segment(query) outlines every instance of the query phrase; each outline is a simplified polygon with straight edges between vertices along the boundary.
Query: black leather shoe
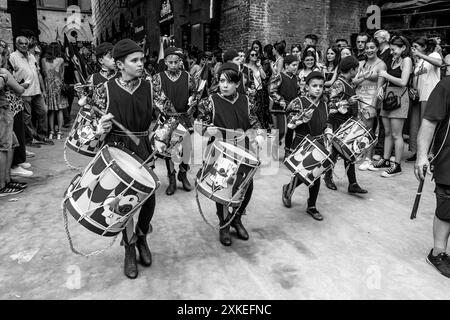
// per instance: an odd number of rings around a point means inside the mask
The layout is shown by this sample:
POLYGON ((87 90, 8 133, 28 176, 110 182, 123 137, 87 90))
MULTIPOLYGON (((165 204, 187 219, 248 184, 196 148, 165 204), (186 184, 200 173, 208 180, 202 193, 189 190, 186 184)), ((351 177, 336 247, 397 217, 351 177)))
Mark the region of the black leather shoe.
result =
POLYGON ((249 239, 249 235, 242 223, 241 219, 242 215, 238 213, 237 213, 231 223, 231 225, 236 231, 238 238, 243 240, 247 240, 249 239))
POLYGON ((220 229, 219 234, 220 238, 220 242, 225 246, 230 246, 232 243, 230 232, 230 226, 227 226, 227 227, 220 229))
POLYGON ((349 185, 348 190, 349 193, 358 193, 363 194, 368 193, 368 191, 364 189, 363 189, 356 183, 354 183, 349 185))
POLYGON ((325 176, 324 180, 327 188, 331 189, 332 190, 337 190, 337 187, 334 182, 332 178, 333 177, 325 176))
POLYGON ((137 278, 138 274, 137 262, 136 257, 136 251, 135 244, 129 245, 125 245, 125 252, 124 269, 124 273, 128 278, 133 279, 137 278))
MULTIPOLYGON (((230 246, 232 243, 230 232, 230 225, 228 225, 228 226, 219 230, 219 238, 221 243, 225 246, 230 246)), ((216 212, 216 216, 217 215, 219 219, 219 223, 220 227, 224 226, 228 220, 229 219, 225 220, 223 217, 223 214, 220 212, 216 212)))
POLYGON ((315 220, 322 221, 323 219, 323 217, 318 210, 314 207, 308 207, 306 211, 308 214, 312 216, 315 220))
POLYGON ((285 207, 290 208, 291 206, 291 197, 288 192, 289 184, 285 184, 287 185, 283 185, 282 190, 282 201, 285 207))
POLYGON ((43 137, 41 138, 37 138, 35 139, 43 144, 48 145, 54 145, 54 142, 51 140, 47 138, 43 137))
POLYGON ((177 187, 176 185, 176 181, 175 172, 171 173, 173 174, 169 174, 169 185, 166 190, 166 194, 169 195, 173 195, 175 192, 177 187))
POLYGON ((192 187, 190 183, 187 178, 187 173, 185 172, 179 171, 178 176, 178 180, 183 183, 182 184, 185 191, 191 191, 192 189, 192 187))
POLYGON ((137 243, 136 241, 136 246, 138 250, 141 264, 147 267, 151 266, 152 262, 152 257, 151 252, 148 246, 146 235, 142 236, 138 236, 137 243))
POLYGON ((41 148, 41 145, 37 143, 31 142, 27 143, 26 144, 27 147, 37 148, 41 148))

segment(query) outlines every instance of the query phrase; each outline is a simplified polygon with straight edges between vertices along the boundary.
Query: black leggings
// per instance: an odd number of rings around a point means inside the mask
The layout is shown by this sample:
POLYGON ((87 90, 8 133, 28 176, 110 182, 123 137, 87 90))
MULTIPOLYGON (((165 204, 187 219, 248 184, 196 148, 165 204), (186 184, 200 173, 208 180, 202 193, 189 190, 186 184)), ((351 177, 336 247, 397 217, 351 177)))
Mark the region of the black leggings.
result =
MULTIPOLYGON (((253 180, 251 180, 247 190, 244 196, 244 198, 240 207, 239 208, 238 213, 241 214, 244 212, 245 212, 245 210, 250 201, 252 195, 253 189, 253 180)), ((216 202, 216 205, 217 213, 223 213, 224 207, 225 206, 221 204, 216 202)), ((224 219, 226 218, 225 216, 224 219)))
POLYGON ((154 193, 150 198, 145 201, 140 210, 137 223, 136 230, 133 235, 127 233, 127 227, 122 232, 123 237, 123 241, 127 244, 131 244, 135 243, 137 239, 136 237, 136 233, 147 234, 149 231, 150 223, 154 214, 155 207, 156 203, 156 198, 154 193))
MULTIPOLYGON (((320 178, 318 178, 313 184, 313 185, 309 187, 309 197, 307 201, 308 205, 308 209, 310 207, 315 207, 319 192, 320 188, 320 178)), ((294 190, 303 183, 298 177, 295 177, 295 186, 294 190)))
MULTIPOLYGON (((356 177, 355 164, 350 162, 350 161, 344 159, 344 164, 346 169, 346 173, 348 178, 349 184, 353 184, 357 182, 356 177)), ((330 158, 335 164, 339 154, 337 150, 333 147, 332 152, 330 158)), ((331 169, 326 172, 326 178, 331 178, 333 171, 331 169)))

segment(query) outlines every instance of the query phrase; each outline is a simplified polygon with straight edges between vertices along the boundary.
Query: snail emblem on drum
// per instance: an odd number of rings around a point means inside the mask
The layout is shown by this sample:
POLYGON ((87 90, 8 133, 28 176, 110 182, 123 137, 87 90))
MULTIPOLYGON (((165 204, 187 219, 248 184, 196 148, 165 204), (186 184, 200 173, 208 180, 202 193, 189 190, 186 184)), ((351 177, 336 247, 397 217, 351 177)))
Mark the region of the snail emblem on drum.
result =
POLYGON ((228 185, 232 185, 234 181, 234 176, 236 173, 238 168, 236 164, 228 159, 224 158, 220 158, 214 165, 214 172, 209 178, 211 183, 210 185, 214 192, 217 190, 223 189, 228 187, 228 185))
POLYGON ((112 197, 106 200, 105 201, 105 209, 101 214, 105 217, 105 221, 108 225, 112 225, 116 223, 125 215, 132 211, 138 205, 140 201, 138 197, 134 195, 128 195, 123 197, 112 197))
POLYGON ((95 136, 95 132, 94 128, 90 125, 86 125, 84 126, 80 126, 77 130, 78 137, 81 144, 85 144, 91 141, 95 136))

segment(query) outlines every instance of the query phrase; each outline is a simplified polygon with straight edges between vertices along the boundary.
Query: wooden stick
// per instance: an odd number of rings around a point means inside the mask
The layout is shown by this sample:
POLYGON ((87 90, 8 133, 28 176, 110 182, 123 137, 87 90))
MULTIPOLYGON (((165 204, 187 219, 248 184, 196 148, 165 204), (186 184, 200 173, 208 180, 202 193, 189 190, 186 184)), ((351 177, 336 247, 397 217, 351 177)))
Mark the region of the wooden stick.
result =
POLYGON ((416 195, 415 200, 410 218, 411 219, 415 219, 417 214, 418 208, 420 201, 423 187, 427 171, 427 167, 426 164, 423 168, 423 171, 424 179, 421 179, 416 195))
MULTIPOLYGON (((134 135, 131 131, 126 128, 116 120, 115 119, 111 119, 111 120, 120 130, 124 131, 127 136, 138 146, 140 143, 140 142, 139 138, 134 135)), ((92 106, 92 109, 96 112, 102 115, 106 115, 107 114, 94 106, 92 106)))

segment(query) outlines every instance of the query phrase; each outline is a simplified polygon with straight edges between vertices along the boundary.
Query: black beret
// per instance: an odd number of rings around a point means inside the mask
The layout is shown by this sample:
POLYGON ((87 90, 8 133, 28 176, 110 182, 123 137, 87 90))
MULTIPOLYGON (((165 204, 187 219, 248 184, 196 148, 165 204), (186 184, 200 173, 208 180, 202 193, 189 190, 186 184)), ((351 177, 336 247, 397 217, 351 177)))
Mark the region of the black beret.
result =
POLYGON ((223 71, 228 70, 232 70, 236 72, 237 73, 239 73, 239 69, 237 65, 234 63, 228 62, 226 62, 222 64, 218 71, 218 74, 221 74, 223 71))
POLYGON ((358 59, 353 56, 348 56, 341 60, 339 67, 341 70, 341 71, 345 73, 351 70, 352 69, 357 68, 359 65, 358 59))
POLYGON ((238 52, 235 50, 229 50, 225 52, 223 56, 223 61, 226 62, 230 61, 234 58, 239 56, 238 52))
POLYGON ((135 42, 133 40, 129 39, 123 39, 116 43, 116 44, 113 48, 112 54, 114 59, 116 60, 123 57, 136 52, 143 52, 142 48, 135 42))
POLYGON ((180 57, 181 58, 183 58, 183 51, 181 49, 174 47, 169 47, 165 49, 164 54, 164 58, 165 58, 170 55, 176 55, 180 57))
POLYGON ((313 71, 309 73, 305 80, 305 83, 308 84, 311 79, 321 79, 325 80, 325 78, 323 74, 321 72, 317 71, 313 71))
POLYGON ((293 55, 287 55, 284 59, 284 64, 290 64, 294 62, 299 61, 297 56, 293 55))
POLYGON ((96 47, 95 52, 95 56, 98 57, 102 57, 108 53, 110 51, 112 51, 113 47, 113 46, 111 43, 107 42, 103 42, 98 46, 96 47))

